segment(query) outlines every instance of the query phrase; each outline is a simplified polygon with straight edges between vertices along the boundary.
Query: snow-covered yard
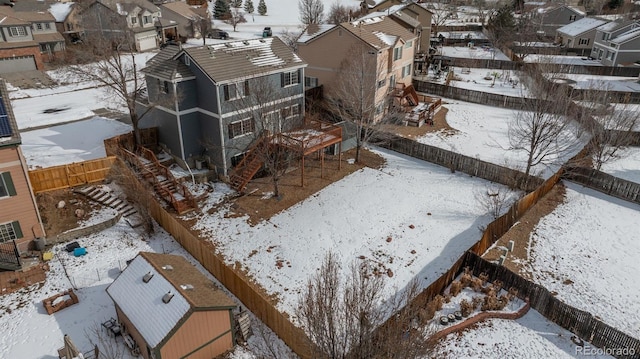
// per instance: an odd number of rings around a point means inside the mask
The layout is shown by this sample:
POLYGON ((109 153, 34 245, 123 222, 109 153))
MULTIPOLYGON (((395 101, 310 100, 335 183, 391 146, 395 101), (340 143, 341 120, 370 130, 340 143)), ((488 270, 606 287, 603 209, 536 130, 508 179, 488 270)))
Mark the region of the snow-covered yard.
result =
MULTIPOLYGON (((113 227, 99 233, 78 239, 79 243, 87 249, 88 254, 77 258, 65 251, 64 244, 53 246, 52 251, 57 255, 49 263, 50 267, 46 281, 42 287, 35 285, 14 293, 0 296, 0 330, 3 334, 0 338, 0 353, 2 358, 57 358, 57 349, 63 346, 63 335, 68 334, 81 351, 90 351, 97 339, 93 333, 95 329, 101 329, 99 324, 116 315, 114 306, 105 289, 126 266, 126 261, 132 259, 141 251, 176 254, 184 256, 215 283, 215 278, 209 274, 169 235, 161 227, 156 227, 156 232, 150 239, 134 230, 122 219, 113 227), (81 288, 76 291, 80 302, 51 315, 47 314, 42 304, 42 300, 72 287, 71 281, 81 288), (63 263, 69 276, 64 274, 63 263)), ((253 332, 265 334, 253 336, 249 341, 248 351, 258 355, 265 347, 264 337, 285 353, 289 349, 267 328, 252 316, 253 332)), ((93 221, 112 213, 108 211, 93 213, 93 221)), ((133 359, 126 350, 124 359, 133 359)), ((255 358, 246 354, 236 358, 255 358)), ((238 353, 247 352, 239 348, 238 353)), ((125 346, 120 340, 119 345, 125 346)))
MULTIPOLYGON (((345 274, 349 265, 361 256, 384 272, 389 269, 393 272, 383 296, 387 299, 416 276, 423 288, 449 268, 481 235, 480 228, 492 220, 474 198, 477 192, 486 188, 489 182, 460 173, 451 173, 448 169, 388 151, 375 150, 388 161, 382 169, 365 168, 329 186, 300 203, 252 227, 246 222, 246 218, 228 218, 229 209, 219 211, 211 215, 199 215, 193 228, 210 238, 229 263, 242 263, 252 277, 270 293, 279 296, 278 308, 292 314, 305 283, 319 266, 326 252, 332 251, 339 255, 345 274), (284 263, 281 269, 276 266, 277 261, 284 263)), ((217 204, 215 200, 202 206, 202 214, 217 204)))
POLYGON ((530 270, 533 274, 534 281, 557 293, 557 297, 568 304, 591 313, 606 323, 619 329, 636 338, 640 336, 640 318, 637 314, 640 310, 640 286, 637 280, 637 264, 640 253, 640 233, 637 227, 640 217, 640 206, 599 193, 572 183, 567 183, 566 201, 559 206, 550 214, 542 218, 530 236, 530 270))
MULTIPOLYGON (((477 68, 450 67, 454 72, 454 79, 450 81, 449 86, 454 87, 471 90, 516 97, 524 97, 529 96, 529 92, 519 78, 519 73, 515 71, 477 68)), ((429 74, 422 76, 414 76, 415 79, 445 84, 446 80, 446 74, 435 79, 432 69, 429 69, 429 74)))
POLYGON ((620 178, 637 183, 640 183, 640 147, 628 147, 624 149, 621 149, 617 157, 607 162, 602 165, 601 171, 620 178))
POLYGON ((511 61, 508 57, 498 49, 491 47, 480 47, 458 46, 443 46, 438 48, 438 54, 451 57, 458 58, 479 59, 500 60, 507 61, 511 61))
MULTIPOLYGON (((526 165, 527 154, 523 151, 513 150, 509 140, 509 123, 513 121, 518 111, 469 103, 457 100, 445 99, 442 106, 448 109, 446 116, 447 123, 457 131, 453 132, 445 130, 433 133, 429 133, 422 137, 417 139, 420 142, 445 149, 499 165, 518 170, 523 170, 526 165)), ((561 163, 572 157, 582 148, 578 145, 568 153, 564 153, 561 158, 550 158, 548 164, 540 164, 533 167, 532 174, 548 178, 560 168, 561 163)))

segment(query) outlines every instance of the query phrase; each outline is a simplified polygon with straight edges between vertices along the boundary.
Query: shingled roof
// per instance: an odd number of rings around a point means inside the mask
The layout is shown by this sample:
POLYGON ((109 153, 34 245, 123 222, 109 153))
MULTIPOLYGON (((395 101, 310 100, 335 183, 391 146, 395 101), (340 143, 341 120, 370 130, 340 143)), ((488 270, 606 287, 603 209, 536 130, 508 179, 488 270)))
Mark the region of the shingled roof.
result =
POLYGON ((190 77, 194 75, 189 68, 182 62, 176 59, 175 56, 181 51, 181 47, 177 45, 168 45, 157 54, 147 61, 146 66, 142 71, 143 72, 164 80, 171 80, 181 78, 190 77))
POLYGON ((379 16, 360 20, 352 22, 342 23, 341 26, 372 46, 378 49, 383 49, 392 46, 400 39, 404 42, 416 38, 414 34, 404 28, 396 22, 386 16, 379 16))

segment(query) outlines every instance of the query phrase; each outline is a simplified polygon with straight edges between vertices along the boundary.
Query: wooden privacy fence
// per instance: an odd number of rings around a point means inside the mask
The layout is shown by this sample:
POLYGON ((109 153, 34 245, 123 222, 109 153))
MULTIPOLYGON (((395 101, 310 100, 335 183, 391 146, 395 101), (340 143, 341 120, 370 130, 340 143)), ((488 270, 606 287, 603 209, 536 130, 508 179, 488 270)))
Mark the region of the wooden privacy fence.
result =
MULTIPOLYGON (((180 221, 171 214, 154 198, 148 202, 149 213, 160 225, 208 271, 214 276, 254 314, 265 324, 275 332, 289 347, 293 351, 302 358, 311 358, 309 341, 304 331, 298 328, 283 314, 276 308, 271 299, 267 297, 264 290, 254 283, 242 272, 242 268, 226 264, 223 257, 217 254, 214 245, 191 231, 180 221)), ((137 190, 142 192, 146 190, 140 182, 136 181, 137 190)))
POLYGON ((581 167, 568 167, 562 178, 579 183, 585 186, 601 192, 621 199, 640 204, 640 184, 622 179, 594 169, 581 167))
POLYGON ((49 191, 73 187, 90 183, 103 181, 117 158, 113 156, 103 158, 81 162, 32 170, 29 171, 29 177, 34 193, 49 191))
POLYGON ((621 349, 626 348, 629 355, 613 355, 619 358, 640 358, 640 341, 617 329, 597 319, 590 313, 573 307, 559 300, 544 287, 527 280, 503 266, 499 266, 484 259, 472 252, 468 252, 463 258, 465 259, 464 266, 471 268, 476 275, 483 272, 488 274, 491 281, 498 279, 502 281, 504 288, 514 287, 518 289, 518 296, 529 299, 531 307, 539 312, 546 318, 573 333, 583 340, 591 343, 600 348, 621 349))
MULTIPOLYGON (((494 182, 503 184, 513 188, 518 188, 527 191, 533 190, 542 183, 542 179, 532 176, 527 176, 522 172, 497 165, 440 148, 418 142, 414 140, 394 135, 390 139, 382 142, 379 146, 416 158, 430 162, 450 169, 453 171, 458 171, 494 182)), ((389 135, 380 135, 381 139, 389 135)))

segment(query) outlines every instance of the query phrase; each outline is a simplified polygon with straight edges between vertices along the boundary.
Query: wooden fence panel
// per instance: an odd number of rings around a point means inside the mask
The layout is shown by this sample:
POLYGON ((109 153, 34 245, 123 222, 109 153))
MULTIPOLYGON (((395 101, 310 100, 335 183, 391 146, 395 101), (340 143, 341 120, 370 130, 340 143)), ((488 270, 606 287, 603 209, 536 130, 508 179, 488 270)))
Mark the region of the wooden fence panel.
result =
POLYGON ((640 184, 622 179, 594 169, 579 167, 569 167, 564 174, 563 178, 580 184, 606 194, 631 202, 640 204, 640 184))
POLYGON ((116 158, 112 156, 108 157, 76 163, 33 170, 29 170, 29 177, 33 191, 36 193, 61 189, 103 181, 107 175, 116 158))

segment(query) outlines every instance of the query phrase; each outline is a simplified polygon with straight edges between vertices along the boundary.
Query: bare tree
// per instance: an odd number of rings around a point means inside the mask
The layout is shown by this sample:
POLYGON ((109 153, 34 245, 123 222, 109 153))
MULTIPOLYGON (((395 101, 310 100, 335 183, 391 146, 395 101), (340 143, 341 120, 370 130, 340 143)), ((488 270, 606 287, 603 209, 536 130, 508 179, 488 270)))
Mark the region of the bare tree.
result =
POLYGON ((96 323, 85 330, 85 336, 94 346, 94 351, 95 359, 122 359, 130 357, 126 350, 124 343, 118 341, 115 336, 110 335, 100 324, 96 323))
POLYGON ((385 285, 383 274, 375 273, 366 262, 358 264, 352 262, 348 276, 343 276, 337 255, 329 252, 325 257, 319 271, 308 280, 305 290, 301 296, 299 306, 296 311, 296 316, 308 335, 313 344, 313 357, 342 358, 417 358, 426 355, 429 350, 422 332, 409 330, 412 326, 412 311, 403 311, 399 308, 408 304, 417 293, 417 284, 413 281, 405 291, 383 307, 382 295, 385 285), (391 313, 391 319, 385 322, 385 317, 391 313))
POLYGON ((327 23, 337 25, 341 23, 346 22, 351 20, 351 16, 356 9, 352 9, 345 5, 339 2, 335 2, 331 4, 327 18, 327 23))
POLYGON ((527 155, 525 174, 529 175, 533 167, 542 164, 548 165, 555 162, 575 149, 578 144, 581 134, 577 131, 579 127, 568 118, 571 99, 570 87, 560 81, 553 81, 554 76, 550 74, 551 80, 546 80, 544 76, 543 63, 536 67, 530 67, 530 71, 527 75, 530 80, 529 89, 535 98, 522 100, 522 110, 515 113, 514 119, 509 123, 509 140, 511 149, 524 151, 527 155))
POLYGON ((148 205, 152 198, 151 197, 154 192, 152 188, 141 188, 141 186, 145 186, 146 182, 139 180, 131 169, 126 166, 120 161, 116 161, 109 173, 109 179, 114 181, 122 190, 127 199, 136 210, 141 222, 142 227, 147 235, 154 234, 154 221, 149 212, 148 205))
POLYGON ((300 20, 303 25, 320 24, 324 21, 324 5, 322 0, 299 0, 298 5, 299 12, 299 16, 300 20))
POLYGON ((82 81, 92 82, 105 89, 108 95, 114 98, 114 103, 126 107, 133 128, 136 144, 141 143, 139 126, 140 120, 158 104, 149 102, 146 93, 146 83, 140 71, 139 65, 136 61, 136 42, 133 32, 127 27, 125 19, 116 13, 104 11, 100 13, 91 13, 87 12, 83 18, 82 25, 85 31, 85 39, 77 54, 77 59, 80 64, 72 65, 67 67, 70 76, 82 81), (138 112, 136 107, 140 103, 147 103, 145 110, 138 112))
POLYGON ((388 71, 386 54, 380 54, 376 51, 363 45, 356 45, 348 51, 337 72, 336 80, 327 91, 326 98, 326 105, 329 111, 336 115, 341 119, 351 123, 355 126, 356 152, 355 161, 359 163, 361 150, 366 143, 385 139, 379 136, 383 133, 379 130, 382 125, 390 122, 395 119, 397 114, 394 109, 390 107, 390 99, 387 91, 388 87, 386 75, 388 71), (377 86, 381 83, 385 86, 377 86))
POLYGON ((211 32, 213 25, 213 21, 210 13, 205 7, 203 8, 194 9, 198 16, 190 20, 190 25, 194 33, 194 35, 199 34, 202 38, 203 46, 206 46, 206 41, 207 35, 211 32))
POLYGON ((499 217, 508 204, 509 193, 505 188, 498 185, 490 184, 483 188, 474 191, 474 196, 480 208, 490 214, 495 220, 499 217))
POLYGON ((300 26, 296 30, 292 30, 288 28, 283 29, 278 35, 280 38, 292 51, 297 52, 297 43, 300 38, 305 32, 309 28, 300 26))
POLYGON ((428 4, 427 7, 432 13, 432 22, 433 36, 438 36, 439 28, 444 25, 448 20, 457 16, 457 6, 452 2, 439 1, 441 2, 433 2, 428 4))
POLYGON ((244 15, 240 9, 236 7, 232 8, 229 13, 229 16, 224 22, 232 26, 233 26, 233 30, 235 33, 238 24, 247 22, 244 16, 244 15))

